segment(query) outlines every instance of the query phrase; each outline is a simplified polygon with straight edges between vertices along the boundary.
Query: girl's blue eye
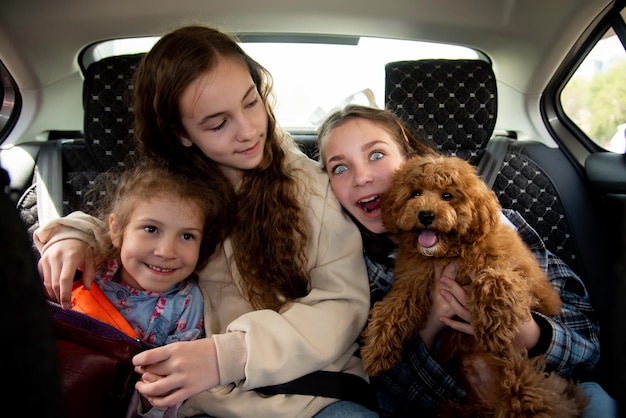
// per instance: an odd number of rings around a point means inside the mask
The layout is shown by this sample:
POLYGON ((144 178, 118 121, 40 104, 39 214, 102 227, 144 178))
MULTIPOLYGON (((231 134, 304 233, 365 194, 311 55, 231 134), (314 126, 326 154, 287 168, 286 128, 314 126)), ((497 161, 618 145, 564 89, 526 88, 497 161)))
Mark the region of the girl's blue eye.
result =
POLYGON ((144 229, 146 232, 151 233, 155 233, 157 230, 158 229, 154 226, 145 226, 144 229))
POLYGON ((370 157, 371 160, 377 160, 381 159, 384 155, 382 152, 376 151, 377 152, 373 152, 370 157))
POLYGON ((333 167, 332 173, 335 174, 340 174, 346 171, 348 169, 343 165, 339 165, 334 168, 333 167))

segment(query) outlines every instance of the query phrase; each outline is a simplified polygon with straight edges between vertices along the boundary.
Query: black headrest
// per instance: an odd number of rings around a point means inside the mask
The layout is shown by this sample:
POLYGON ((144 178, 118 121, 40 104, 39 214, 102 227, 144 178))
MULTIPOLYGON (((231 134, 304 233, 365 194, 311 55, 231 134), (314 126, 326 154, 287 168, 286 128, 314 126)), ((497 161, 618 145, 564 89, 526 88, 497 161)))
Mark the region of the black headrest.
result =
POLYGON ((100 165, 100 170, 104 171, 124 164, 126 157, 134 154, 133 110, 132 101, 135 71, 144 54, 112 56, 93 63, 86 70, 83 90, 84 110, 84 131, 86 144, 95 161, 100 165))
POLYGON ((478 163, 494 130, 497 113, 497 93, 495 76, 490 63, 480 60, 455 60, 433 59, 429 60, 401 61, 388 63, 385 68, 386 75, 385 94, 386 107, 410 124, 430 141, 435 144, 440 152, 460 157, 474 164, 478 163))

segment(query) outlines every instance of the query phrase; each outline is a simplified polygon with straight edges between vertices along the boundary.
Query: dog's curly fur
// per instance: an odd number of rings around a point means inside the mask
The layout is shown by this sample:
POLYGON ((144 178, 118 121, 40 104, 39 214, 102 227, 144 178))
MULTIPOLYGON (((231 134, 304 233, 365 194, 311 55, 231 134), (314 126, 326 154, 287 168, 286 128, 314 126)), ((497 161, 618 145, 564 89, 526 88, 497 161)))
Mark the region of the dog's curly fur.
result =
POLYGON ((496 196, 478 176, 473 166, 458 157, 431 156, 410 158, 395 174, 390 189, 381 198, 382 222, 388 231, 399 234, 400 240, 394 271, 395 281, 389 293, 373 306, 368 324, 363 333, 364 343, 361 353, 366 371, 376 377, 391 368, 400 358, 403 348, 424 325, 431 306, 431 295, 435 277, 435 265, 444 266, 457 257, 462 263, 455 280, 466 287, 468 298, 466 306, 471 313, 474 336, 448 329, 442 331, 436 357, 467 388, 468 398, 463 405, 450 404, 442 406, 441 416, 468 417, 579 417, 587 402, 574 383, 552 373, 546 373, 543 357, 529 359, 526 350, 515 347, 511 342, 520 324, 531 319, 530 310, 551 316, 560 312, 561 300, 532 253, 514 230, 500 221, 501 207, 496 196))

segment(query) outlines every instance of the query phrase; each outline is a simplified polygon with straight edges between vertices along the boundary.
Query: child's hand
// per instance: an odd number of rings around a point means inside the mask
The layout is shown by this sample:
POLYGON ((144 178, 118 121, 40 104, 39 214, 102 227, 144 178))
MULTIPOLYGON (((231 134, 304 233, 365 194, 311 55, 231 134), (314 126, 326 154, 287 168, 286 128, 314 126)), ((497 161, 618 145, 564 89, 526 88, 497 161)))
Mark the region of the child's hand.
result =
POLYGON ((65 239, 52 244, 42 253, 38 266, 48 298, 54 301, 58 301, 62 305, 63 309, 69 309, 71 306, 71 294, 74 278, 78 270, 82 270, 82 279, 86 288, 89 289, 95 277, 95 268, 89 260, 87 256, 88 248, 87 244, 77 239, 65 239))
POLYGON ((136 384, 136 389, 150 400, 152 404, 165 408, 173 406, 204 390, 208 390, 219 384, 219 377, 216 347, 213 338, 201 338, 193 341, 180 341, 141 352, 132 359, 136 372, 141 374, 142 378, 136 384))
POLYGON ((445 308, 440 311, 438 319, 444 325, 464 333, 473 335, 473 329, 471 325, 471 318, 469 310, 466 307, 467 296, 464 288, 451 278, 444 275, 440 277, 439 297, 445 302, 441 302, 445 308))
POLYGON ((436 335, 447 326, 449 326, 462 332, 473 333, 469 322, 470 318, 469 313, 465 307, 466 295, 464 290, 455 280, 458 268, 458 261, 454 261, 442 268, 435 268, 435 284, 432 295, 432 305, 425 328, 420 331, 420 335, 427 348, 431 348, 436 335))
POLYGON ((141 410, 144 414, 154 408, 160 411, 164 411, 168 408, 162 407, 160 408, 154 405, 146 398, 142 395, 140 395, 141 406, 141 410))

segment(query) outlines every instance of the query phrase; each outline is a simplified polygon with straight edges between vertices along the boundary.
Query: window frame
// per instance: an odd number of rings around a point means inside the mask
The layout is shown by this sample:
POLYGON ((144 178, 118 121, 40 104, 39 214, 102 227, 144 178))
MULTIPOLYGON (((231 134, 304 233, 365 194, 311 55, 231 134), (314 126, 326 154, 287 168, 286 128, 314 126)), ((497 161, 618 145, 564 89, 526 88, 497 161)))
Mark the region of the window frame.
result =
POLYGON ((546 87, 540 101, 540 113, 544 124, 555 141, 564 151, 567 156, 582 170, 587 156, 592 153, 603 152, 609 152, 594 141, 571 120, 564 110, 561 104, 561 95, 565 87, 585 59, 610 28, 612 28, 626 50, 626 24, 622 16, 624 4, 618 2, 606 10, 604 14, 598 15, 594 21, 571 48, 570 53, 566 56, 561 65, 546 87))
POLYGON ((4 142, 14 128, 21 113, 22 107, 22 97, 17 84, 9 71, 0 59, 0 145, 4 142))

